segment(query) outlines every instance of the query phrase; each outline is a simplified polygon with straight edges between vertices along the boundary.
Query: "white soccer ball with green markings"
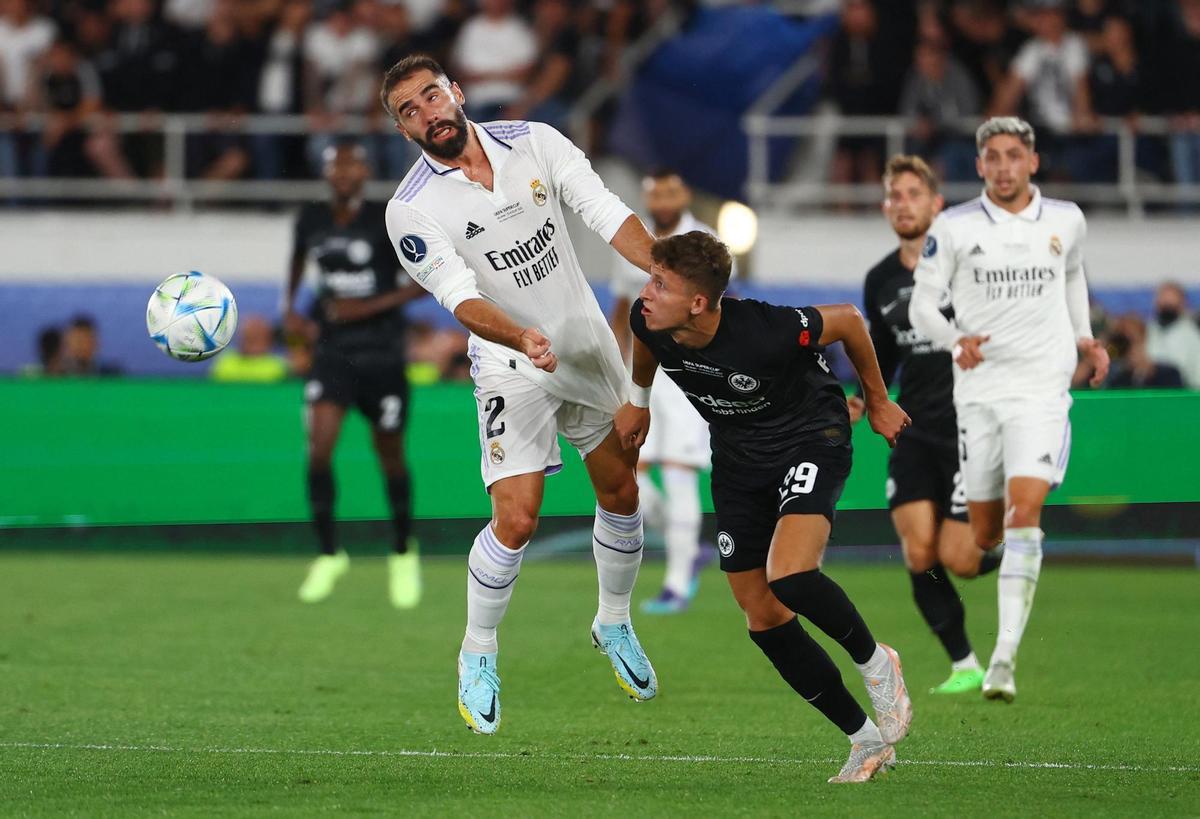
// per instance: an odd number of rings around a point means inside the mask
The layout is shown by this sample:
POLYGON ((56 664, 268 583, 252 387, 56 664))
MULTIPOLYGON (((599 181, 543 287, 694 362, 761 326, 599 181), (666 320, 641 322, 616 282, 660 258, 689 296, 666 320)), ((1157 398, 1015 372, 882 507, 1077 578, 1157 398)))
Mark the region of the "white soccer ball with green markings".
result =
POLYGON ((182 361, 200 361, 213 357, 228 345, 236 329, 238 315, 235 300, 230 290, 215 277, 195 271, 171 275, 157 287, 149 300, 146 317, 149 335, 158 347, 169 356, 182 361))

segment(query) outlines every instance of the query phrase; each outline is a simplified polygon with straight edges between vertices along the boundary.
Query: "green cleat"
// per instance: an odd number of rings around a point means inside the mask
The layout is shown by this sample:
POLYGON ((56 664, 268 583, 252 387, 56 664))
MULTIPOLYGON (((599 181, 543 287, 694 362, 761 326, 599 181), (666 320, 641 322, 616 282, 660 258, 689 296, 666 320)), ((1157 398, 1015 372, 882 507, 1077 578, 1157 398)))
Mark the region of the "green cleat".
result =
POLYGON ((409 539, 409 551, 404 554, 391 554, 388 559, 389 587, 389 598, 392 606, 398 609, 413 609, 420 603, 422 588, 419 560, 415 540, 409 539))
POLYGON ((308 574, 298 592, 298 596, 301 601, 307 603, 321 602, 331 595, 338 579, 348 571, 349 565, 349 559, 347 553, 342 550, 333 555, 319 555, 310 566, 308 574))
POLYGON ((942 684, 930 689, 930 694, 955 694, 975 692, 981 690, 985 674, 981 668, 965 669, 954 671, 942 684))

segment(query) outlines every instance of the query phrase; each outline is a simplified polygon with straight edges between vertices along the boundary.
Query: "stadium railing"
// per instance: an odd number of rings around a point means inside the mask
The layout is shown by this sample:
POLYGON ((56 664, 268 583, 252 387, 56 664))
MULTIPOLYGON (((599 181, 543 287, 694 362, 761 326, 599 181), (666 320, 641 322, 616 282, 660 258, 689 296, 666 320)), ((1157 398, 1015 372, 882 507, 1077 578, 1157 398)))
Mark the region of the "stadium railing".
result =
MULTIPOLYGON (((316 131, 305 115, 251 115, 218 119, 209 114, 135 114, 97 116, 87 127, 108 129, 119 134, 154 134, 161 138, 163 172, 161 178, 124 180, 95 178, 0 177, 0 198, 34 200, 39 202, 120 201, 168 204, 185 212, 199 202, 244 203, 293 203, 322 198, 326 189, 322 180, 257 180, 209 181, 187 175, 188 138, 207 134, 310 136, 317 134, 383 137, 393 133, 389 122, 377 117, 345 116, 333 130, 316 131)), ((771 113, 768 106, 755 106, 740 122, 750 145, 745 196, 752 205, 766 207, 829 207, 878 202, 878 183, 830 184, 822 178, 772 180, 770 172, 771 142, 789 139, 796 146, 832 146, 840 136, 876 137, 882 140, 888 153, 903 151, 915 123, 900 117, 848 117, 827 113, 804 116, 782 116, 771 113)), ((1142 136, 1166 137, 1173 133, 1169 119, 1143 116, 1134 127, 1129 121, 1112 118, 1099 121, 1099 129, 1084 136, 1110 136, 1117 142, 1116 182, 1045 184, 1047 194, 1089 205, 1118 206, 1137 218, 1147 205, 1180 205, 1200 203, 1200 185, 1167 183, 1140 178, 1137 160, 1137 140, 1142 136)), ((44 119, 35 115, 0 115, 0 132, 38 133, 44 119)), ((978 182, 949 183, 944 190, 949 200, 968 198, 978 193, 978 182)), ((368 197, 385 198, 392 194, 396 179, 369 182, 368 197)), ((964 136, 972 135, 977 119, 956 124, 964 136)), ((802 79, 809 71, 800 64, 791 76, 802 79)))

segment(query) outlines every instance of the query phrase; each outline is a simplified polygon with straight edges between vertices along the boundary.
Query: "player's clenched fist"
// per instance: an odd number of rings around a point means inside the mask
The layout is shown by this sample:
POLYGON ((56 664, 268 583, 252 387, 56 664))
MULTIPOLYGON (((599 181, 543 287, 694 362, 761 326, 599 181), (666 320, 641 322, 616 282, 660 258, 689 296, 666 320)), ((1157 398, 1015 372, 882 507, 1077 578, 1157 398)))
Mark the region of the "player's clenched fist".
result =
POLYGON ((965 336, 959 339, 951 353, 958 366, 965 370, 972 369, 985 359, 980 346, 989 340, 989 335, 975 335, 973 336, 965 336))
POLYGON ((650 412, 648 408, 639 407, 627 402, 616 414, 614 418, 614 428, 623 449, 640 448, 645 442, 650 427, 650 412))
POLYGON ((551 373, 557 368, 557 356, 550 350, 551 344, 550 339, 535 328, 527 328, 521 333, 520 340, 522 350, 536 367, 551 373))
POLYGON ((1080 352, 1092 368, 1094 372, 1089 380, 1089 385, 1094 388, 1101 386, 1107 377, 1110 365, 1110 359, 1104 344, 1093 338, 1087 338, 1078 340, 1078 347, 1080 352))
POLYGON ((912 424, 911 419, 898 404, 890 400, 885 400, 873 406, 867 405, 867 417, 872 429, 886 439, 890 446, 895 446, 896 440, 903 430, 912 424))

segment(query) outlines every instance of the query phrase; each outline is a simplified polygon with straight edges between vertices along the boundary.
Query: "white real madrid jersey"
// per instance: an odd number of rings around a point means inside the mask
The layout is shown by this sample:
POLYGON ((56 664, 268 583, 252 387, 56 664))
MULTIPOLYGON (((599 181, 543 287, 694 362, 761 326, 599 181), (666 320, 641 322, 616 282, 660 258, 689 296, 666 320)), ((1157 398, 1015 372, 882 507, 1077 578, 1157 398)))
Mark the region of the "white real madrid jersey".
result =
POLYGON ((479 297, 493 302, 520 325, 536 327, 549 337, 559 363, 554 374, 536 369, 525 356, 499 344, 473 337, 474 343, 486 353, 511 364, 515 372, 565 400, 613 413, 625 400, 627 379, 615 340, 575 255, 562 215, 565 203, 608 243, 633 212, 606 188, 583 153, 556 130, 541 123, 510 121, 471 125, 494 171, 493 191, 423 154, 403 180, 387 209, 387 229, 405 271, 451 312, 465 300, 479 297))
POLYGON ((972 370, 955 369, 955 400, 960 403, 1006 397, 1054 394, 1067 390, 1077 361, 1077 338, 1091 335, 1087 322, 1087 299, 1083 265, 1084 217, 1076 203, 1042 197, 1035 186, 1031 203, 1019 213, 1011 213, 994 204, 985 194, 941 213, 931 226, 914 278, 918 288, 909 311, 915 329, 947 347, 963 335, 985 335, 991 338, 981 347, 985 360, 972 370), (948 288, 958 329, 949 330, 916 300, 928 299, 948 288))

